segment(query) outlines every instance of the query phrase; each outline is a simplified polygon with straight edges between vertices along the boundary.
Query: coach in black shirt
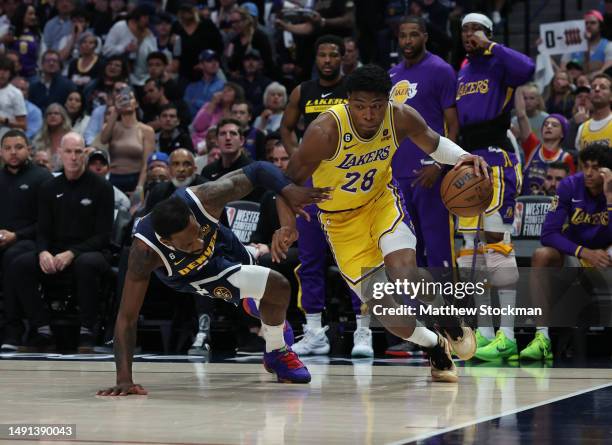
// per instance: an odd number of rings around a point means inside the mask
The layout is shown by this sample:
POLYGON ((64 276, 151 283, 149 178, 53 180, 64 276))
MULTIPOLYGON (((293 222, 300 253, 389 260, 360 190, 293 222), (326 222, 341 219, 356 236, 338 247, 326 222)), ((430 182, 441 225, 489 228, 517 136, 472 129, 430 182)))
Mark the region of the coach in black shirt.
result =
POLYGON ((31 331, 27 344, 19 350, 32 351, 50 350, 55 346, 49 327, 49 317, 38 290, 39 284, 60 279, 65 274, 71 278, 73 294, 77 300, 81 325, 79 341, 79 353, 92 352, 94 344, 93 331, 97 320, 98 296, 101 278, 109 267, 104 251, 108 248, 113 221, 114 195, 112 186, 102 178, 87 170, 83 139, 78 133, 70 132, 63 137, 59 149, 65 173, 42 185, 40 192, 36 246, 36 252, 22 254, 13 261, 9 268, 9 293, 20 302, 31 327, 31 331))
MULTIPOLYGON (((31 149, 26 135, 20 130, 13 129, 4 134, 0 143, 4 167, 0 172, 0 254, 3 282, 7 275, 5 272, 13 259, 22 253, 35 250, 35 239, 38 205, 38 195, 41 184, 51 179, 52 175, 48 170, 34 164, 30 161, 31 149)), ((5 331, 5 336, 2 346, 2 351, 15 351, 15 339, 22 337, 23 327, 20 318, 7 320, 5 331)), ((14 301, 5 301, 5 310, 12 313, 17 313, 16 307, 9 307, 14 301)))

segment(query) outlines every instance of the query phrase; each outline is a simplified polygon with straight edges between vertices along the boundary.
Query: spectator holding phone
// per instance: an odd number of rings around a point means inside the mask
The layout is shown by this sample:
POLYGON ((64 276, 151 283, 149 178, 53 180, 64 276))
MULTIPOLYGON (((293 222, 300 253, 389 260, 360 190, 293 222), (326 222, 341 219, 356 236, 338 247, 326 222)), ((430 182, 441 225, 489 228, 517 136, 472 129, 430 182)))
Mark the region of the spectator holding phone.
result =
POLYGON ((101 142, 108 145, 111 160, 110 177, 110 182, 126 194, 136 191, 137 195, 141 195, 146 176, 146 161, 150 153, 154 152, 155 142, 155 135, 153 129, 139 121, 137 115, 138 106, 133 91, 128 87, 124 87, 115 97, 114 105, 109 107, 109 116, 103 127, 100 137, 101 142))

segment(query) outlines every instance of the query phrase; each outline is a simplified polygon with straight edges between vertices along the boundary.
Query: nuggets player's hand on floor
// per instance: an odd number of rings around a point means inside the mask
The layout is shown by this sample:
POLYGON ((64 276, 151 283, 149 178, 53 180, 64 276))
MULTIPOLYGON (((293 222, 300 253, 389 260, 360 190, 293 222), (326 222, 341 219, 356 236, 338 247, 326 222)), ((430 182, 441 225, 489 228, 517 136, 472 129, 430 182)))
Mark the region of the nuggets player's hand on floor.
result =
POLYGON ((489 167, 486 161, 480 156, 468 154, 461 156, 458 161, 453 168, 453 170, 458 170, 461 166, 470 164, 474 166, 474 172, 477 177, 483 175, 490 180, 489 171, 489 167))
POLYGON ((416 171, 417 175, 416 179, 411 183, 412 187, 419 185, 425 188, 431 188, 439 178, 441 174, 441 168, 438 164, 424 165, 420 170, 416 171))
POLYGON ((148 393, 141 385, 130 382, 131 383, 122 383, 110 388, 97 391, 97 395, 102 396, 126 396, 131 394, 142 395, 147 395, 148 393))
POLYGON ((273 236, 271 246, 271 254, 273 262, 280 263, 282 259, 286 259, 286 253, 291 245, 298 239, 298 231, 293 227, 283 226, 276 230, 273 236))
POLYGON ((290 184, 282 189, 281 193, 286 202, 291 208, 294 214, 298 214, 310 221, 310 217, 308 213, 304 211, 304 206, 315 203, 319 203, 330 199, 331 188, 325 188, 303 187, 294 184, 290 184))

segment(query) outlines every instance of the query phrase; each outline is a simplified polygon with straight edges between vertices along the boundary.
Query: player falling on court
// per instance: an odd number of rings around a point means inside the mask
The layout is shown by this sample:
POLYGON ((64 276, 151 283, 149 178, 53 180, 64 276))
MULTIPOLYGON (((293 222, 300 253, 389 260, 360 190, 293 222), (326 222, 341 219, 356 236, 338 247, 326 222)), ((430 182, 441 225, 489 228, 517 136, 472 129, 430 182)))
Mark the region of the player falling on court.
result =
MULTIPOLYGON (((373 283, 400 280, 416 281, 418 277, 415 253, 416 240, 400 193, 392 177, 391 160, 400 143, 407 137, 439 163, 455 165, 473 164, 476 175, 488 177, 487 164, 481 157, 470 155, 453 142, 430 129, 418 113, 410 106, 389 102, 389 95, 392 85, 388 73, 377 65, 366 65, 354 71, 345 81, 349 95, 348 104, 335 106, 320 115, 308 128, 300 146, 291 158, 287 174, 296 184, 301 184, 312 175, 314 187, 332 187, 331 199, 317 204, 320 210, 319 219, 343 277, 360 298, 372 308, 374 301, 368 291, 373 283)), ((432 378, 436 381, 457 382, 457 372, 451 357, 451 349, 461 357, 471 356, 475 349, 475 339, 471 328, 462 327, 462 336, 449 339, 418 324, 414 317, 403 317, 399 327, 397 317, 381 315, 377 317, 387 329, 399 337, 427 348, 430 359, 432 378)), ((274 261, 281 261, 288 248, 297 238, 295 213, 290 208, 295 205, 284 198, 277 200, 281 227, 274 235, 272 249, 274 261)))
MULTIPOLYGON (((279 382, 294 383, 308 383, 310 379, 309 371, 286 343, 291 343, 293 338, 284 339, 285 318, 290 296, 290 283, 278 272, 253 264, 252 257, 231 230, 220 225, 218 221, 227 203, 244 197, 258 186, 273 190, 295 205, 294 210, 303 215, 305 205, 318 202, 328 197, 328 190, 299 187, 292 183, 273 165, 267 162, 255 162, 239 170, 229 173, 215 181, 177 191, 174 196, 159 203, 152 212, 139 221, 129 256, 127 273, 114 333, 114 349, 117 377, 115 387, 98 391, 98 395, 148 394, 143 387, 132 380, 132 368, 138 315, 146 293, 151 273, 155 273, 164 284, 178 291, 222 299, 237 304, 246 297, 254 300, 250 313, 261 318, 263 335, 266 342, 264 365, 268 372, 275 373, 279 382)), ((221 130, 233 127, 221 125, 221 130)))

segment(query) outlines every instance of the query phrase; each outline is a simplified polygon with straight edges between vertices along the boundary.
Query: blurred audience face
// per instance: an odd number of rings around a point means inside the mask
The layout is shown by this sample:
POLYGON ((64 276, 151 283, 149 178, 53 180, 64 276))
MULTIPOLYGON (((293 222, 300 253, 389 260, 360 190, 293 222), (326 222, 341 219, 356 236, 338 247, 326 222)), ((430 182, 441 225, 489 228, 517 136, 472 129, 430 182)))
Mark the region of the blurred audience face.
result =
POLYGON ((289 156, 285 148, 281 143, 277 142, 274 146, 268 157, 268 160, 273 163, 273 164, 284 172, 286 171, 289 161, 289 156))
POLYGON ((4 88, 9 82, 11 77, 11 73, 9 70, 1 69, 0 70, 0 88, 4 88))
POLYGON ((45 115, 45 121, 47 126, 51 129, 57 128, 63 125, 64 121, 64 118, 60 110, 59 106, 55 105, 50 105, 47 109, 45 115))
POLYGON ((590 84, 588 76, 585 74, 580 74, 580 75, 576 77, 575 83, 576 87, 589 87, 590 89, 590 84))
POLYGON ((2 159, 5 165, 14 170, 18 170, 22 168, 28 160, 31 154, 31 148, 28 144, 25 138, 18 136, 4 138, 1 149, 2 159))
POLYGON ((257 58, 252 56, 248 56, 243 59, 243 68, 246 75, 255 75, 260 71, 262 67, 261 60, 257 58))
POLYGON ((76 92, 71 92, 68 96, 65 103, 65 107, 67 112, 71 115, 75 115, 80 112, 83 105, 80 94, 76 92))
POLYGON ((547 170, 545 179, 543 185, 543 189, 546 195, 552 196, 556 195, 556 191, 559 184, 567 175, 567 172, 563 169, 552 168, 548 168, 547 170))
POLYGON ((148 170, 147 179, 147 184, 152 182, 156 183, 169 181, 170 177, 168 166, 159 164, 154 166, 148 170))
POLYGON ((59 72, 61 67, 59 55, 53 52, 44 55, 42 62, 42 71, 49 76, 53 76, 59 72))
POLYGON ((88 56, 93 54, 97 46, 97 41, 96 37, 92 35, 88 35, 88 36, 84 38, 81 42, 79 47, 79 51, 81 56, 88 56))
POLYGON ((212 163, 220 159, 221 155, 221 150, 216 146, 215 146, 209 150, 207 157, 207 165, 212 163))
POLYGON ((29 84, 27 80, 21 77, 14 77, 12 81, 11 82, 13 86, 14 86, 21 91, 26 101, 28 98, 28 94, 29 84))
POLYGON ((248 25, 247 19, 243 18, 241 14, 235 10, 230 13, 230 22, 232 26, 232 30, 237 34, 242 34, 248 25))
POLYGON ((266 102, 266 107, 275 112, 283 110, 285 106, 285 96, 282 92, 273 90, 268 94, 266 102))
POLYGON ((542 126, 542 136, 543 140, 547 141, 553 141, 557 140, 561 141, 563 137, 563 131, 561 123, 557 119, 553 117, 548 117, 544 122, 542 126))
POLYGON ((334 80, 339 76, 342 62, 342 57, 338 45, 330 43, 322 43, 317 49, 315 61, 316 68, 321 79, 326 80, 334 80))
POLYGON ((412 23, 404 23, 399 26, 398 43, 403 55, 406 60, 414 60, 420 58, 425 50, 425 46, 427 41, 427 34, 421 30, 418 24, 412 23))
POLYGON ((576 95, 575 98, 575 108, 578 109, 579 107, 583 107, 587 110, 591 110, 592 108, 592 104, 590 98, 590 93, 585 91, 586 92, 581 92, 576 95))
POLYGON ((249 126, 252 117, 249 111, 247 103, 236 104, 232 105, 231 110, 231 117, 241 122, 245 127, 245 128, 249 126))
POLYGON ((121 61, 115 59, 110 61, 105 65, 105 74, 107 78, 114 79, 119 78, 120 75, 121 77, 123 65, 121 61))
POLYGON ((540 103, 540 96, 536 88, 530 87, 524 88, 524 95, 523 93, 526 111, 529 115, 537 110, 540 103))
POLYGON ((63 16, 69 15, 74 9, 75 5, 74 4, 74 0, 57 0, 55 4, 55 6, 57 9, 59 14, 63 16))
POLYGON ((567 93, 570 89, 570 82, 569 73, 562 71, 556 73, 553 82, 553 91, 558 94, 563 94, 567 93))
POLYGON ((152 81, 148 81, 144 86, 143 90, 144 94, 143 101, 148 104, 157 104, 160 100, 162 96, 162 90, 152 81))
POLYGON ((595 40, 600 37, 601 31, 601 24, 596 17, 592 15, 585 16, 585 23, 586 31, 587 35, 591 41, 595 40))
POLYGON ((611 106, 610 105, 610 101, 612 98, 610 81, 604 78, 597 78, 592 81, 591 86, 591 93, 590 98, 593 105, 595 109, 599 109, 611 106))
POLYGON ((51 153, 47 150, 37 150, 33 156, 33 162, 38 165, 47 169, 50 171, 53 171, 51 160, 51 153))
POLYGON ((166 132, 170 132, 174 130, 179 124, 178 116, 176 108, 165 109, 159 116, 160 126, 161 130, 166 132))
POLYGON ((172 183, 178 188, 181 187, 186 187, 191 184, 195 176, 195 171, 196 167, 195 163, 195 159, 192 153, 185 149, 175 149, 170 156, 170 174, 172 183))
POLYGON ((98 157, 96 157, 88 162, 88 170, 102 177, 106 177, 110 170, 109 165, 103 160, 98 157))
POLYGON ((223 156, 230 156, 235 155, 241 151, 244 143, 244 139, 241 133, 241 129, 234 124, 228 123, 218 129, 217 142, 223 156))
POLYGON ((201 62, 202 69, 204 73, 210 76, 213 76, 217 74, 219 70, 219 61, 215 59, 211 59, 211 60, 201 62))
POLYGON ((192 9, 183 9, 179 10, 178 15, 179 20, 182 22, 187 23, 192 23, 195 19, 196 15, 194 8, 190 8, 192 9))
POLYGON ((163 61, 157 58, 151 58, 147 63, 147 67, 148 73, 150 78, 158 80, 162 78, 166 68, 166 64, 163 63, 163 61))
POLYGON ((155 27, 158 35, 158 36, 163 37, 170 36, 172 24, 165 20, 158 22, 155 27))
POLYGON ((356 44, 353 40, 345 41, 345 53, 342 59, 342 63, 347 66, 356 66, 359 60, 359 51, 356 44))
POLYGON ((84 170, 86 159, 84 141, 77 133, 69 133, 63 137, 60 146, 60 155, 65 174, 68 176, 77 176, 84 170))
POLYGON ((236 91, 230 86, 225 86, 222 91, 222 103, 226 105, 232 104, 235 100, 236 96, 236 91))
POLYGON ((27 28, 35 27, 38 21, 35 8, 33 6, 29 6, 27 9, 23 18, 23 21, 24 27, 29 27, 27 28))
POLYGON ((19 73, 21 71, 22 67, 19 55, 17 52, 13 51, 8 51, 5 55, 8 59, 12 60, 14 65, 15 71, 15 73, 19 73))

